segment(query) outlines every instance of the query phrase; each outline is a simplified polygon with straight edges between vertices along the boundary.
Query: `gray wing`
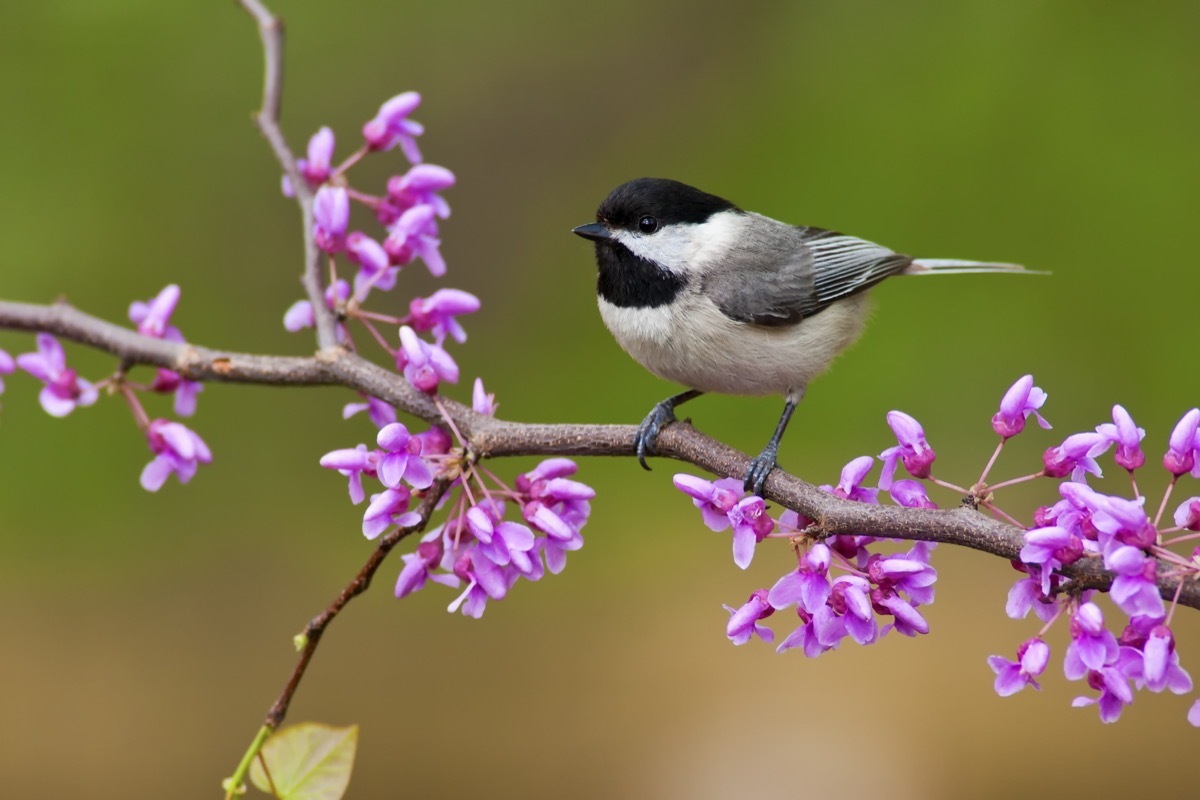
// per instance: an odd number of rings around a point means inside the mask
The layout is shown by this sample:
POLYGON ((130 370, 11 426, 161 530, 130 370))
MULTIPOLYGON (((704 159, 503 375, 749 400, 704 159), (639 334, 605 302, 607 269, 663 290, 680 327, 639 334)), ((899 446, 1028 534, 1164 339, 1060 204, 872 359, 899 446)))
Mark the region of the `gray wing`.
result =
POLYGON ((913 259, 871 242, 820 228, 787 226, 777 222, 778 227, 760 228, 763 233, 755 242, 742 243, 736 254, 737 263, 727 261, 704 277, 704 291, 725 315, 735 320, 766 326, 791 325, 818 313, 836 301, 854 295, 905 269, 913 259), (782 263, 779 259, 780 253, 794 253, 793 258, 782 263))

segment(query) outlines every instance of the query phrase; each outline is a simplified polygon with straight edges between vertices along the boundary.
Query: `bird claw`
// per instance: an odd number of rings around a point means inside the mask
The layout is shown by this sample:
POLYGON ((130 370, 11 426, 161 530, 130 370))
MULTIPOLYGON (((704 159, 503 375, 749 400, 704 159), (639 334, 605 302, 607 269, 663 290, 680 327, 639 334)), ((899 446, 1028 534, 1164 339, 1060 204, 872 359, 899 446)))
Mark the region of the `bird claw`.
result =
POLYGON ((674 414, 673 405, 666 400, 657 404, 640 425, 635 435, 634 444, 638 461, 641 466, 649 472, 650 468, 645 461, 645 457, 657 455, 657 451, 655 446, 656 440, 663 427, 677 420, 674 414))
POLYGON ((744 490, 761 498, 766 480, 775 467, 778 451, 778 446, 771 442, 760 455, 752 459, 744 479, 744 490))

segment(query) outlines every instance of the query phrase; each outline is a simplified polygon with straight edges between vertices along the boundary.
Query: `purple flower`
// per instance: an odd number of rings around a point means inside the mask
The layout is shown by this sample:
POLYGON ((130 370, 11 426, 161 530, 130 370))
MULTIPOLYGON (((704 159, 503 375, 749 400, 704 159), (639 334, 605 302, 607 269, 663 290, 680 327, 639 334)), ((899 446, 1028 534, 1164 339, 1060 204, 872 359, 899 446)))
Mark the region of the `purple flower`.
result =
POLYGON ((704 523, 711 531, 720 532, 730 527, 729 513, 737 504, 743 492, 741 482, 735 479, 726 478, 710 481, 694 476, 682 473, 674 475, 673 482, 676 487, 692 498, 695 506, 700 509, 704 523))
POLYGON ((827 576, 831 561, 831 553, 828 547, 821 543, 817 543, 805 554, 800 558, 797 570, 780 578, 768 592, 767 600, 774 609, 782 609, 796 603, 810 615, 825 604, 832 590, 827 576))
POLYGON ((444 555, 441 540, 443 531, 440 527, 422 537, 415 553, 404 554, 402 558, 404 566, 399 575, 395 588, 395 597, 401 598, 424 587, 428 579, 457 589, 461 584, 457 575, 433 572, 435 568, 439 565, 444 555))
POLYGON ((1069 530, 1056 525, 1027 531, 1025 535, 1025 544, 1019 553, 1022 563, 1039 566, 1041 578, 1041 593, 1049 597, 1051 590, 1051 576, 1053 571, 1064 565, 1073 564, 1083 556, 1084 550, 1081 538, 1069 530))
POLYGON ((440 241, 437 237, 437 228, 435 220, 435 211, 431 206, 419 205, 405 211, 389 229, 389 236, 385 239, 383 246, 392 263, 403 265, 410 263, 417 257, 422 258, 432 275, 439 277, 446 273, 446 264, 440 253, 440 241))
POLYGON ((776 649, 780 653, 795 647, 802 647, 805 657, 814 658, 823 653, 836 648, 842 637, 837 635, 838 629, 844 632, 844 624, 828 605, 820 607, 817 614, 810 614, 798 606, 797 613, 803 623, 784 639, 776 649))
POLYGON ((459 369, 453 359, 441 346, 419 339, 413 329, 406 325, 400 328, 401 347, 397 352, 397 368, 402 370, 407 380, 420 391, 431 394, 435 392, 441 380, 456 383, 459 376, 459 369))
MULTIPOLYGON (((16 368, 16 364, 12 356, 0 348, 0 375, 10 374, 14 372, 16 368)), ((4 382, 0 378, 0 393, 4 392, 4 382)))
MULTIPOLYGON (((871 582, 882 588, 893 589, 907 593, 913 602, 919 604, 930 604, 933 599, 933 586, 937 577, 936 570, 925 561, 914 557, 894 555, 890 556, 872 555, 868 561, 867 576, 871 582)), ((918 555, 927 555, 921 551, 918 551, 918 555)))
POLYGON ((1156 560, 1148 557, 1141 549, 1127 545, 1120 545, 1106 551, 1104 558, 1105 567, 1117 573, 1110 590, 1110 597, 1121 610, 1131 616, 1141 615, 1160 618, 1166 614, 1156 583, 1156 560))
POLYGON ((356 505, 364 500, 364 492, 361 481, 363 474, 376 477, 378 464, 378 453, 367 449, 364 445, 360 444, 355 449, 341 449, 333 451, 322 456, 319 463, 324 468, 337 470, 349 479, 349 491, 352 502, 356 505))
POLYGON ((360 268, 354 279, 354 295, 359 302, 364 301, 373 287, 383 291, 389 291, 395 286, 399 268, 390 264, 389 256, 381 244, 360 231, 354 231, 346 237, 346 248, 347 258, 353 263, 359 264, 360 268))
POLYGON ((729 512, 728 517, 733 527, 733 553, 735 565, 745 570, 752 561, 756 545, 769 535, 774 530, 775 522, 767 513, 765 502, 761 497, 751 496, 740 501, 729 512))
MULTIPOLYGON (((335 146, 335 137, 333 131, 327 126, 319 129, 310 139, 307 146, 307 159, 297 159, 297 168, 311 188, 315 188, 328 179, 331 171, 331 163, 335 146)), ((285 175, 285 196, 292 196, 287 180, 285 175)))
POLYGON ((383 453, 377 469, 380 480, 387 488, 397 488, 403 480, 418 489, 428 488, 433 483, 433 474, 429 467, 421 457, 421 440, 411 436, 403 423, 395 422, 387 425, 381 429, 377 435, 377 442, 383 453))
POLYGON ((345 188, 341 187, 322 186, 317 192, 313 201, 314 241, 320 249, 329 254, 334 254, 344 249, 346 232, 348 226, 350 212, 349 197, 345 188))
MULTIPOLYGON (((1072 703, 1073 707, 1083 707, 1094 704, 1098 705, 1101 722, 1110 723, 1117 721, 1125 705, 1133 703, 1133 694, 1129 684, 1129 679, 1119 666, 1107 666, 1099 669, 1087 671, 1088 686, 1100 692, 1100 696, 1096 698, 1081 696, 1074 699, 1072 703)), ((1122 648, 1123 651, 1131 648, 1122 648)), ((1136 656, 1136 651, 1132 652, 1136 656)))
MULTIPOLYGON (((469 616, 476 619, 480 619, 485 610, 488 597, 488 593, 480 583, 475 573, 465 566, 462 570, 456 569, 456 574, 467 582, 466 588, 448 607, 448 611, 452 613, 461 609, 464 616, 469 616)), ((465 559, 468 565, 470 564, 470 556, 465 554, 465 559)))
POLYGON ((935 509, 939 507, 929 498, 923 485, 916 481, 906 479, 904 480, 894 481, 889 490, 890 495, 895 503, 903 507, 935 509))
POLYGON ((443 167, 424 163, 412 166, 405 175, 392 177, 387 184, 388 200, 393 208, 403 211, 418 205, 432 206, 437 217, 445 219, 450 216, 450 205, 437 193, 455 185, 455 176, 451 171, 443 167))
POLYGON ((1176 478, 1191 470, 1193 477, 1200 477, 1200 432, 1200 409, 1193 408, 1184 415, 1174 428, 1169 440, 1169 448, 1163 459, 1164 467, 1176 478))
POLYGON ((1048 645, 1039 638, 1033 638, 1023 643, 1017 651, 1017 660, 1014 662, 997 655, 990 656, 987 662, 996 674, 994 688, 997 694, 1002 697, 1010 696, 1020 691, 1027 686, 1040 690, 1040 686, 1036 680, 1044 671, 1048 663, 1050 652, 1048 645))
POLYGON ((791 572, 778 580, 766 596, 773 608, 786 608, 795 602, 808 613, 813 614, 829 600, 829 565, 833 560, 828 548, 819 542, 801 557, 796 572, 791 572))
POLYGON ((1195 727, 1200 727, 1200 700, 1197 700, 1189 710, 1187 717, 1189 723, 1195 727))
POLYGON ((138 301, 132 303, 129 310, 129 319, 137 325, 138 332, 145 336, 179 342, 185 341, 178 329, 168 324, 181 296, 181 289, 176 285, 172 284, 167 286, 156 296, 145 303, 138 301))
POLYGON ((417 92, 409 91, 391 98, 382 105, 374 118, 364 124, 362 132, 369 150, 386 151, 399 143, 407 159, 415 164, 422 160, 415 138, 423 133, 424 129, 421 124, 407 118, 420 104, 421 98, 417 92))
POLYGON ((770 616, 776 611, 766 601, 766 590, 760 589, 751 594, 747 602, 736 610, 728 605, 722 606, 731 614, 726 630, 726 635, 734 645, 742 645, 750 641, 753 635, 757 635, 764 641, 769 643, 774 641, 774 632, 758 621, 770 616))
POLYGON ((1006 614, 1013 619, 1022 619, 1026 617, 1031 608, 1044 623, 1052 620, 1057 612, 1057 604, 1041 592, 1040 581, 1027 577, 1016 582, 1011 588, 1008 595, 1006 607, 1006 614))
POLYGON ((380 428, 397 421, 397 414, 395 408, 389 404, 374 397, 363 395, 367 402, 346 404, 343 409, 343 418, 347 419, 363 411, 367 412, 370 420, 376 427, 380 428))
POLYGON ((906 636, 913 637, 919 634, 927 634, 929 630, 928 623, 915 607, 890 588, 880 587, 871 590, 872 605, 881 613, 893 615, 894 621, 883 627, 880 636, 885 635, 892 627, 899 633, 906 636))
POLYGON ((869 456, 862 456, 852 460, 845 465, 840 475, 840 480, 836 487, 825 485, 818 487, 840 498, 870 504, 878 504, 878 489, 862 487, 861 484, 874 465, 874 459, 869 456))
POLYGON ((1107 665, 1113 664, 1118 655, 1118 644, 1113 634, 1104 627, 1104 619, 1101 610, 1093 602, 1082 603, 1073 616, 1069 627, 1072 640, 1067 650, 1064 662, 1064 673, 1069 680, 1079 680, 1090 670, 1098 670, 1107 665))
POLYGON ((926 441, 924 432, 918 421, 903 412, 892 410, 887 415, 888 423, 899 442, 898 446, 887 449, 878 457, 885 461, 879 483, 880 489, 886 490, 890 488, 898 460, 902 463, 910 474, 916 478, 929 478, 931 467, 936 458, 936 454, 926 441))
MULTIPOLYGON (((139 333, 145 336, 179 342, 185 341, 180 331, 170 324, 170 318, 180 299, 181 289, 173 284, 164 288, 158 295, 146 302, 135 301, 129 308, 129 317, 137 326, 139 333)), ((175 395, 174 404, 175 412, 181 416, 191 416, 195 412, 197 396, 203 389, 202 383, 187 380, 173 371, 159 368, 150 389, 158 393, 175 395)))
POLYGON ((571 540, 578 532, 571 524, 544 502, 536 500, 523 505, 522 510, 525 520, 552 539, 566 542, 571 540))
POLYGON ((529 493, 533 490, 534 486, 540 482, 550 481, 556 478, 564 478, 575 474, 578 470, 577 464, 568 458, 558 457, 543 460, 531 471, 518 475, 516 482, 518 491, 529 493))
POLYGON ((1169 688, 1174 694, 1183 694, 1191 691, 1193 687, 1190 675, 1180 667, 1172 631, 1165 625, 1158 625, 1152 629, 1143 648, 1143 654, 1141 678, 1150 691, 1157 693, 1169 688))
POLYGON ((1099 433, 1079 433, 1068 436, 1060 446, 1046 450, 1043 456, 1044 471, 1047 476, 1060 479, 1071 473, 1073 482, 1083 482, 1085 472, 1102 478, 1102 472, 1094 458, 1107 450, 1112 443, 1099 433))
POLYGON ((1182 503, 1176 510, 1174 514, 1174 520, 1177 526, 1184 529, 1196 531, 1200 531, 1200 497, 1192 497, 1182 503))
POLYGON ((159 368, 153 381, 150 386, 151 391, 166 394, 175 393, 174 408, 176 414, 186 417, 194 414, 197 402, 197 396, 204 388, 201 383, 184 379, 179 374, 167 369, 159 368))
POLYGON ((25 353, 17 356, 16 365, 46 384, 39 394, 39 401, 46 412, 55 417, 63 417, 70 413, 78 406, 91 406, 98 398, 98 391, 93 384, 79 377, 74 370, 66 366, 64 349, 52 335, 38 332, 36 339, 38 351, 34 353, 25 353))
MULTIPOLYGON (((290 332, 297 332, 303 329, 313 327, 315 323, 314 311, 309 300, 299 300, 288 308, 284 316, 284 328, 290 332)), ((329 309, 334 310, 347 302, 350 296, 350 285, 344 280, 340 279, 326 287, 324 294, 326 304, 329 309)), ((339 323, 339 333, 344 335, 344 330, 339 323)))
POLYGON ((570 538, 566 539, 548 537, 538 540, 538 544, 545 556, 545 568, 553 574, 560 574, 565 567, 566 553, 578 550, 583 546, 583 539, 581 535, 576 529, 572 528, 570 538))
POLYGON ((856 575, 842 575, 833 581, 828 604, 833 611, 841 617, 846 633, 859 644, 869 644, 876 639, 877 629, 870 597, 870 586, 866 579, 856 575))
POLYGON ((1122 406, 1114 405, 1112 412, 1114 422, 1101 424, 1095 430, 1107 440, 1116 445, 1115 460, 1118 465, 1132 472, 1145 463, 1145 456, 1139 444, 1145 435, 1145 430, 1136 426, 1132 418, 1122 406))
POLYGON ((458 315, 473 313, 479 310, 481 304, 478 298, 466 292, 454 289, 439 289, 427 298, 416 298, 411 301, 410 314, 406 321, 417 332, 432 331, 437 345, 443 344, 448 334, 459 343, 466 342, 466 333, 455 318, 458 315))
POLYGON ((488 416, 494 416, 498 406, 495 401, 495 394, 486 392, 481 378, 476 378, 473 388, 472 399, 472 408, 476 413, 488 416))
MULTIPOLYGON (((567 478, 577 471, 576 463, 564 458, 552 458, 542 462, 534 469, 517 477, 516 484, 518 491, 528 495, 529 499, 522 507, 522 514, 528 523, 547 534, 547 538, 539 540, 539 544, 546 557, 546 568, 556 575, 565 567, 566 552, 580 549, 584 545, 580 531, 590 515, 590 501, 595 495, 594 490, 585 484, 567 478)), ((535 563, 535 568, 540 569, 540 563, 535 563)))
POLYGON ((536 558, 534 534, 527 526, 499 519, 500 514, 493 513, 491 509, 480 506, 474 506, 466 512, 467 527, 479 542, 478 551, 496 566, 507 566, 511 563, 519 573, 528 575, 533 569, 533 558, 536 558))
POLYGON ((1149 520, 1143 508, 1144 498, 1134 500, 1113 496, 1092 493, 1082 498, 1092 512, 1091 523, 1097 532, 1097 538, 1102 550, 1106 554, 1114 547, 1125 544, 1140 548, 1149 548, 1157 542, 1157 532, 1149 520))
POLYGON ((1004 439, 1017 435, 1024 429, 1027 418, 1032 413, 1044 430, 1052 427, 1037 411, 1046 401, 1047 395, 1043 390, 1033 385, 1033 375, 1025 375, 1010 387, 1003 397, 997 414, 993 416, 992 425, 996 433, 1004 439))
POLYGON ((404 527, 415 525, 420 522, 420 516, 417 512, 408 510, 411 500, 411 493, 404 485, 392 488, 388 488, 376 495, 372 495, 370 503, 364 513, 362 528, 365 537, 372 541, 393 525, 404 527))
POLYGON ((161 488, 170 474, 175 473, 181 483, 186 483, 194 476, 199 464, 212 463, 211 451, 198 435, 180 423, 159 418, 150 422, 147 431, 148 444, 156 457, 143 469, 140 479, 141 484, 146 490, 154 492, 161 488))

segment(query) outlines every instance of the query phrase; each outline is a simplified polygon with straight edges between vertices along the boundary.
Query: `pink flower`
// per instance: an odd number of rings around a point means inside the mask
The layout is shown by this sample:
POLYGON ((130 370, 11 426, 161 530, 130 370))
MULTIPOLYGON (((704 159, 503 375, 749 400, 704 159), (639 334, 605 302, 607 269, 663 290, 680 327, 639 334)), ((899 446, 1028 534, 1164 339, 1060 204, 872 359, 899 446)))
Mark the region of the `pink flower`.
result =
POLYGON ((181 483, 187 483, 194 476, 199 464, 212 463, 211 451, 200 437, 181 423, 156 418, 150 423, 147 433, 149 445, 155 457, 143 470, 140 480, 142 487, 153 492, 161 488, 170 474, 175 473, 181 483))
POLYGON ((46 384, 39 394, 39 401, 46 412, 55 417, 65 417, 78 406, 91 406, 98 398, 98 391, 93 384, 79 377, 74 369, 66 367, 64 350, 59 342, 50 334, 40 333, 36 337, 38 352, 17 355, 16 365, 46 384))
POLYGON ((1032 375, 1025 375, 1010 387, 1002 399, 998 413, 993 416, 992 423, 994 431, 1004 439, 1012 437, 1023 431, 1028 415, 1033 414, 1042 428, 1049 429, 1050 425, 1038 412, 1047 399, 1047 394, 1041 389, 1035 386, 1032 375))
POLYGON ((885 462, 879 482, 880 489, 888 490, 892 483, 897 462, 903 463, 907 471, 915 478, 929 478, 931 471, 931 465, 936 459, 936 454, 926 441, 923 429, 919 422, 912 417, 900 411, 890 411, 887 416, 887 421, 897 438, 899 445, 886 450, 878 456, 885 462))
POLYGON ((424 127, 419 123, 408 119, 408 115, 420 105, 422 97, 416 92, 409 91, 391 98, 381 106, 376 116, 364 125, 362 132, 367 145, 372 150, 380 151, 389 150, 398 143, 410 162, 416 164, 422 161, 421 155, 414 138, 424 133, 424 127))
POLYGON ((400 331, 401 348, 397 352, 397 368, 402 370, 407 380, 417 389, 426 393, 434 393, 441 381, 456 383, 459 376, 459 370, 453 359, 441 346, 420 340, 410 326, 401 326, 400 331))
POLYGON ((317 192, 313 202, 314 239, 318 247, 326 253, 334 254, 343 250, 345 246, 345 239, 350 213, 349 197, 345 188, 341 187, 322 186, 317 192))

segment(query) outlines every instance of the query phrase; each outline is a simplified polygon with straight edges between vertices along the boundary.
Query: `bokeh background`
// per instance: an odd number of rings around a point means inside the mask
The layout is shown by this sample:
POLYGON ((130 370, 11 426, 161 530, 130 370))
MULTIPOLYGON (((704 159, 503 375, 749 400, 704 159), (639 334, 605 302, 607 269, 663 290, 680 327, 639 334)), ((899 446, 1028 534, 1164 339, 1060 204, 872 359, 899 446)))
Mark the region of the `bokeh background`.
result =
MULTIPOLYGON (((285 127, 297 150, 321 123, 333 126, 344 154, 380 102, 403 89, 422 91, 425 157, 458 173, 444 236, 450 284, 485 300, 456 356, 467 379, 483 374, 510 419, 633 423, 673 388, 642 372, 611 340, 594 309, 591 249, 569 234, 617 183, 644 174, 678 177, 776 218, 845 230, 920 255, 1014 260, 1055 273, 1049 279, 990 276, 894 281, 879 289, 869 335, 810 391, 784 445, 781 463, 814 482, 834 482, 843 462, 890 445, 884 412, 899 407, 923 420, 944 478, 970 483, 994 445, 988 421, 1004 388, 1028 371, 1049 391, 1050 434, 1031 428, 999 462, 999 478, 1033 471, 1042 448, 1103 421, 1119 401, 1148 429, 1145 489, 1155 504, 1165 482, 1156 465, 1171 425, 1200 398, 1194 335, 1200 123, 1196 5, 1006 2, 395 2, 277 3, 289 26, 285 127)), ((561 576, 519 589, 477 621, 444 612, 452 594, 435 587, 400 603, 389 592, 399 561, 329 629, 289 717, 363 727, 351 796, 688 797, 777 796, 1008 797, 1031 789, 1056 795, 1179 794, 1195 783, 1186 767, 1200 739, 1184 718, 1191 699, 1142 695, 1114 727, 1069 704, 1080 688, 1061 679, 1062 629, 1043 693, 997 698, 985 657, 1012 653, 1037 627, 1004 617, 1009 565, 981 554, 942 548, 930 636, 843 649, 815 660, 724 640, 725 611, 790 568, 787 547, 763 548, 747 574, 731 565, 728 537, 711 534, 671 485, 672 463, 645 474, 630 460, 587 460, 579 474, 599 491, 585 546, 561 576)), ((0 775, 7 795, 26 797, 215 797, 293 666, 290 637, 337 592, 370 552, 341 479, 316 467, 321 453, 368 439, 366 420, 341 421, 346 392, 210 385, 193 422, 217 456, 190 485, 147 495, 136 482, 148 454, 123 405, 112 399, 58 421, 40 412, 32 379, 11 376, 0 416, 0 775)), ((197 343, 261 352, 310 353, 312 339, 283 332, 281 313, 299 294, 300 244, 294 207, 279 196, 277 167, 248 119, 260 99, 261 55, 255 28, 232 4, 73 1, 0 6, 0 296, 43 303, 61 296, 112 321, 171 281, 184 287, 175 321, 197 343)), ((755 452, 774 427, 779 401, 707 397, 687 408, 701 429, 755 452)), ((357 167, 355 184, 375 188, 405 165, 397 152, 357 167)), ((1191 611, 1176 619, 1184 663, 1196 669, 1200 630, 1191 611)), ((1012 492, 1005 505, 1023 515, 1054 491, 1043 484, 1012 492)), ((407 270, 394 307, 433 286, 419 265, 407 270)), ((108 373, 113 360, 72 347, 69 357, 94 378, 108 373)), ((21 353, 32 339, 0 332, 0 347, 21 353)), ((494 463, 507 476, 529 463, 494 463)))

